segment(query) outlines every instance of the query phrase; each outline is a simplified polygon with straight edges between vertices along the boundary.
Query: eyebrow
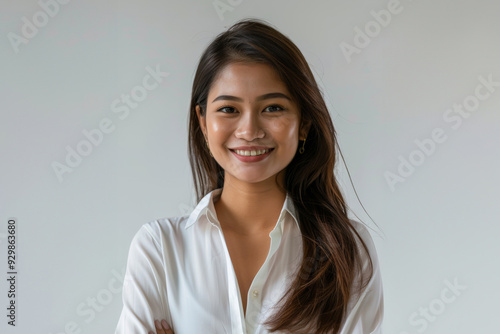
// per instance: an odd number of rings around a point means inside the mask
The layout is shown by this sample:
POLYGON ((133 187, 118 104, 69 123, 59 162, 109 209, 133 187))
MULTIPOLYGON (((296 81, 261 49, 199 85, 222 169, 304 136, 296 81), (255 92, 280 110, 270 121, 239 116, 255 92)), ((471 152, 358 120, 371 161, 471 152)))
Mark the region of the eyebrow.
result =
MULTIPOLYGON (((274 98, 283 98, 292 101, 290 97, 282 93, 276 92, 274 93, 270 93, 259 96, 256 100, 259 101, 274 98)), ((212 103, 221 100, 227 100, 234 101, 243 102, 243 99, 234 96, 228 95, 220 95, 213 100, 212 103)))

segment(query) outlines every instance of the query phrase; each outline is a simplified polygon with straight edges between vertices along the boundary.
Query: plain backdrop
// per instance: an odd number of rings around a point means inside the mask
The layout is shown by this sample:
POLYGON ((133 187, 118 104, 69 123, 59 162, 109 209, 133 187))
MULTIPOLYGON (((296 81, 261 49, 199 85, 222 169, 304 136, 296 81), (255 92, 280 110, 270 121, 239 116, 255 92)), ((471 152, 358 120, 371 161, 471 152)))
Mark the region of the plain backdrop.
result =
POLYGON ((369 226, 377 248, 384 283, 385 303, 384 334, 498 333, 499 294, 499 227, 500 113, 500 45, 498 41, 500 2, 495 0, 307 1, 172 0, 158 1, 1 1, 0 77, 0 271, 1 333, 114 333, 122 307, 121 282, 131 240, 142 224, 158 218, 188 214, 196 204, 187 151, 188 108, 193 77, 200 55, 214 37, 242 18, 262 18, 295 41, 308 61, 323 92, 354 187, 341 159, 336 172, 353 213, 369 226), (16 269, 16 327, 8 325, 7 225, 10 217, 17 218, 16 269), (152 70, 160 73, 145 90, 143 80, 152 70), (371 218, 364 212, 354 190, 371 218), (133 97, 126 105, 125 94, 133 97))

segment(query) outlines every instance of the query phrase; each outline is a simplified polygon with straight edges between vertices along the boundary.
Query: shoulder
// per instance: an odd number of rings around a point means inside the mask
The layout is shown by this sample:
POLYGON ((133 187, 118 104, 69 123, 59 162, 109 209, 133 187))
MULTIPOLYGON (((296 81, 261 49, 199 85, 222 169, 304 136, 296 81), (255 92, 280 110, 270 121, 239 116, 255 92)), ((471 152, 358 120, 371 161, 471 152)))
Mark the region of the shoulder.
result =
POLYGON ((360 258, 361 272, 364 274, 371 272, 372 273, 371 278, 377 280, 380 276, 379 260, 378 257, 376 247, 371 234, 369 230, 366 225, 362 223, 352 219, 350 219, 351 224, 358 234, 356 237, 360 258), (363 246, 363 242, 366 247, 363 246))
POLYGON ((360 240, 361 239, 364 243, 368 249, 371 256, 372 254, 376 255, 376 251, 374 242, 372 237, 368 229, 365 224, 362 223, 353 219, 349 219, 351 224, 358 234, 359 238, 356 238, 358 243, 359 247, 362 247, 360 240))
POLYGON ((147 222, 140 226, 139 230, 135 234, 132 240, 132 246, 139 246, 144 248, 145 246, 154 247, 157 249, 162 249, 165 245, 167 240, 178 240, 184 230, 185 225, 189 216, 184 214, 184 216, 170 217, 166 217, 147 222))
POLYGON ((363 236, 371 238, 367 228, 366 225, 354 219, 349 219, 349 220, 351 224, 356 230, 358 233, 363 234, 363 236))

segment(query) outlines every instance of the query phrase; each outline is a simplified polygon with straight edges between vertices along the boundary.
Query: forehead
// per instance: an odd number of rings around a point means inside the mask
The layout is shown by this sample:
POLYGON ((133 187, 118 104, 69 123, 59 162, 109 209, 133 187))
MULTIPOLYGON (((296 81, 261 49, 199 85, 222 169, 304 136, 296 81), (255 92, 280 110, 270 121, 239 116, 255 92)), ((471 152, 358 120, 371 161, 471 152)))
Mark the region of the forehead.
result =
POLYGON ((238 62, 236 63, 231 63, 225 66, 216 77, 209 90, 209 103, 215 97, 219 95, 232 95, 250 98, 271 92, 278 92, 285 93, 290 96, 289 91, 277 72, 272 66, 262 63, 256 63, 238 62))

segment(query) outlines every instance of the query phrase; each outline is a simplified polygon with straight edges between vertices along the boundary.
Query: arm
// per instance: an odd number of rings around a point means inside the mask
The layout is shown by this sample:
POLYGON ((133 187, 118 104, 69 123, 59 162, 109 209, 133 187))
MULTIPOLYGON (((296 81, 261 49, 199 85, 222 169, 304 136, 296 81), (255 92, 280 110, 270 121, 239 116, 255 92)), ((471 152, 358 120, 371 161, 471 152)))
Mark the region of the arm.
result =
POLYGON ((116 329, 115 334, 143 334, 155 329, 154 324, 154 319, 166 319, 171 321, 167 301, 165 271, 164 267, 161 245, 155 236, 153 224, 144 224, 134 237, 131 243, 128 256, 127 265, 122 292, 123 308, 116 329))
MULTIPOLYGON (((383 286, 378 258, 374 243, 367 229, 361 223, 357 223, 357 230, 367 247, 373 264, 373 275, 364 290, 354 295, 351 299, 348 306, 345 320, 341 328, 341 334, 382 334, 382 326, 384 311, 383 286)), ((364 248, 360 248, 362 256, 362 270, 364 275, 369 269, 369 260, 364 248)), ((355 281, 354 288, 358 288, 359 281, 355 281)))

